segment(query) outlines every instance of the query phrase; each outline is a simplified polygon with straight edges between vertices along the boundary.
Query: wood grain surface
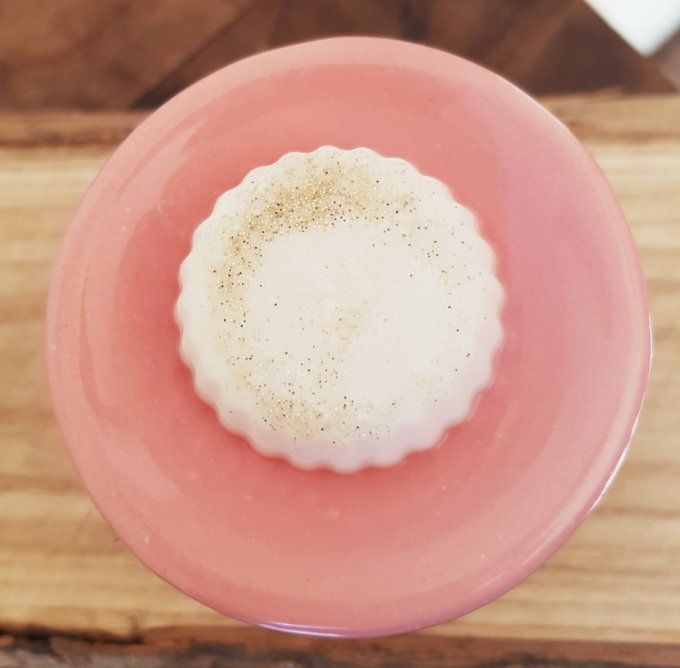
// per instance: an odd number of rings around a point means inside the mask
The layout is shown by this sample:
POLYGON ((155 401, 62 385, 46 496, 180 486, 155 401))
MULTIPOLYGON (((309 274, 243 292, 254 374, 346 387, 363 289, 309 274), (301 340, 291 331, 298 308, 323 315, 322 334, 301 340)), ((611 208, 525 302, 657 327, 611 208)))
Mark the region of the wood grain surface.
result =
POLYGON ((509 668, 525 666, 535 668, 670 668, 680 665, 680 645, 629 642, 565 641, 451 637, 420 634, 408 634, 387 638, 363 640, 315 639, 278 634, 254 628, 190 629, 185 627, 144 634, 133 642, 121 643, 64 635, 0 638, 0 667, 5 668, 148 668, 247 668, 253 666, 265 666, 279 668, 348 668, 352 666, 403 668, 509 668))
POLYGON ((84 109, 128 109, 155 106, 195 80, 232 61, 277 46, 333 35, 375 35, 400 38, 427 44, 462 55, 491 68, 533 93, 590 91, 614 88, 629 92, 662 92, 676 89, 655 62, 638 54, 582 0, 190 0, 48 0, 0 0, 0 108, 13 109, 79 108, 84 109))
POLYGON ((583 139, 605 171, 633 228, 647 276, 654 329, 655 356, 648 396, 629 457, 602 503, 569 541, 543 568, 501 599, 461 619, 423 632, 379 641, 352 642, 294 639, 244 628, 184 596, 143 568, 123 547, 97 513, 78 480, 58 434, 50 408, 43 354, 45 298, 54 253, 79 199, 115 144, 142 118, 137 114, 0 116, 0 600, 0 666, 123 665, 145 666, 264 665, 385 665, 421 665, 680 666, 680 158, 680 96, 653 97, 552 97, 545 102, 583 139))
POLYGON ((197 0, 190 2, 174 0, 98 0, 94 2, 87 0, 0 0, 0 106, 16 108, 129 108, 139 96, 162 77, 178 68, 188 55, 201 48, 231 23, 253 0, 197 0))

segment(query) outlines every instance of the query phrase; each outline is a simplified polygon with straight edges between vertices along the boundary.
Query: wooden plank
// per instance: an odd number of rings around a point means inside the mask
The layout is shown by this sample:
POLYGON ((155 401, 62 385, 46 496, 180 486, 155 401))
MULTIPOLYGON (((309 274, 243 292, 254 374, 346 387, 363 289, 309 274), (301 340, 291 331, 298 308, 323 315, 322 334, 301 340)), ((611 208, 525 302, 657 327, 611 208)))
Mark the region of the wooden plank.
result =
MULTIPOLYGON (((583 141, 640 143, 658 141, 659 129, 651 123, 647 115, 649 109, 653 105, 655 122, 662 125, 666 141, 680 141, 680 129, 677 96, 667 94, 639 96, 626 96, 609 92, 583 96, 548 96, 541 99, 542 104, 554 114, 583 141)), ((39 112, 5 112, 0 114, 0 147, 27 148, 100 146, 104 148, 117 145, 148 115, 150 111, 117 112, 43 111, 39 112)))
POLYGON ((77 108, 86 109, 128 109, 132 107, 153 107, 204 75, 236 59, 273 47, 330 35, 365 34, 395 37, 433 45, 468 57, 494 69, 533 93, 590 91, 613 87, 630 92, 663 92, 675 89, 656 64, 633 50, 582 0, 371 0, 199 0, 180 2, 173 0, 50 0, 7 1, 0 3, 0 107, 7 109, 77 108))
POLYGON ((615 88, 627 92, 660 92, 675 90, 653 61, 640 55, 614 31, 582 0, 481 0, 486 12, 472 11, 479 3, 460 3, 472 20, 447 20, 450 4, 447 0, 436 0, 429 17, 430 43, 466 56, 489 67, 535 94, 593 91, 615 88), (496 38, 485 42, 479 36, 488 32, 489 22, 495 31, 496 38))
POLYGON ((652 125, 658 122, 663 129, 663 141, 680 142, 680 122, 678 122, 678 97, 674 95, 640 96, 624 96, 612 94, 590 95, 582 100, 568 96, 543 97, 540 101, 583 141, 599 143, 634 144, 659 141, 659 130, 652 125), (648 117, 651 109, 653 121, 648 117))
POLYGON ((378 666, 432 668, 438 666, 453 668, 477 668, 535 666, 545 668, 662 668, 680 666, 680 646, 663 644, 461 638, 452 638, 411 634, 377 639, 348 641, 335 639, 298 637, 251 628, 229 629, 171 629, 142 636, 130 642, 118 643, 59 635, 37 634, 0 637, 0 665, 4 668, 55 668, 71 666, 105 666, 109 668, 156 668, 160 667, 203 668, 210 666, 233 668, 263 666, 336 668, 354 666, 370 668, 378 666))
POLYGON ((676 88, 680 89, 680 29, 671 37, 664 44, 654 55, 654 59, 660 66, 666 77, 673 83, 676 88))
POLYGON ((147 89, 176 68, 238 16, 253 0, 193 0, 189 3, 170 0, 98 0, 94 2, 87 0, 22 0, 15 3, 10 0, 0 3, 0 108, 33 109, 71 107, 86 109, 101 108, 127 108, 147 89))
POLYGON ((25 112, 3 113, 0 128, 0 147, 28 148, 101 146, 105 147, 118 145, 146 116, 148 112, 79 112, 75 111, 61 112, 25 112))
MULTIPOLYGON (((17 634, 16 643, 44 642, 47 648, 59 632, 136 643, 156 628, 206 629, 219 633, 237 624, 187 598, 143 568, 120 544, 98 514, 76 478, 51 416, 42 352, 46 287, 54 252, 79 198, 119 137, 140 119, 118 115, 88 117, 56 114, 22 125, 15 116, 0 118, 0 390, 0 628, 17 634)), ((568 98, 550 100, 550 105, 576 128, 603 167, 632 226, 647 274, 655 333, 655 360, 648 397, 629 458, 601 505, 558 554, 520 586, 497 601, 461 619, 429 630, 428 636, 585 641, 585 666, 594 641, 611 641, 605 650, 615 657, 620 642, 680 643, 680 453, 676 445, 680 427, 680 291, 680 138, 676 120, 680 115, 680 96, 662 98, 610 99, 568 98)))
POLYGON ((667 92, 675 89, 655 63, 637 53, 619 36, 582 0, 477 0, 470 2, 442 0, 259 0, 181 66, 161 80, 137 100, 136 107, 153 107, 206 74, 234 60, 274 47, 334 35, 374 35, 399 38, 434 46, 468 58, 488 67, 535 94, 556 93, 617 89, 628 92, 667 92))

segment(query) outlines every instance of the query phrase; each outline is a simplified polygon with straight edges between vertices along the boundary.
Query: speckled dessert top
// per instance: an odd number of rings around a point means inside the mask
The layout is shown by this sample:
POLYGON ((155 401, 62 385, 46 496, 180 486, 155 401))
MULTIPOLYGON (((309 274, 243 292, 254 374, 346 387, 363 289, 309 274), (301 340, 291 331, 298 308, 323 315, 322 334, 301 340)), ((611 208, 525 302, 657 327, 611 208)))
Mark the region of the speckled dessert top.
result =
POLYGON ((262 454, 282 456, 301 468, 327 467, 348 473, 370 464, 383 466, 395 463, 410 451, 432 447, 446 427, 466 418, 475 395, 490 380, 493 354, 501 339, 500 309, 503 293, 494 274, 494 255, 479 234, 473 215, 453 198, 443 183, 422 175, 404 160, 383 157, 367 149, 344 150, 325 146, 311 153, 289 153, 274 164, 251 171, 240 185, 220 197, 211 216, 196 229, 191 251, 180 269, 181 291, 176 313, 181 332, 181 354, 193 371, 197 392, 214 406, 224 426, 243 435, 262 454))

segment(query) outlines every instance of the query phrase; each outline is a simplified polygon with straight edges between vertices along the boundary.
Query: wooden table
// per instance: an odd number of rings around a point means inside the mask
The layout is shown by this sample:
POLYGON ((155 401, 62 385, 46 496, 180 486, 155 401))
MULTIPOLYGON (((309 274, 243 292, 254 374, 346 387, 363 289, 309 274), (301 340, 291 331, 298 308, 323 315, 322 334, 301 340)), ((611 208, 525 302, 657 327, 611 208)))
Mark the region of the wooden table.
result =
POLYGON ((617 89, 633 93, 659 93, 677 90, 654 61, 633 49, 583 0, 297 0, 155 0, 143 2, 133 0, 16 0, 0 10, 0 108, 21 110, 55 108, 125 110, 155 107, 203 76, 235 60, 275 47, 336 35, 373 35, 419 42, 466 57, 493 70, 535 94, 577 92, 617 89))
POLYGON ((655 335, 655 358, 649 393, 630 455, 602 504, 571 539, 543 568, 501 599, 468 616, 421 633, 370 641, 311 640, 247 628, 192 601, 142 567, 121 545, 97 513, 77 477, 59 437, 50 408, 43 353, 45 299, 52 259, 76 204, 109 152, 142 117, 130 114, 0 115, 0 580, 0 666, 240 666, 256 664, 290 666, 391 665, 680 666, 680 218, 680 96, 626 98, 553 98, 545 102, 590 148, 608 176, 633 229, 647 274, 655 335))

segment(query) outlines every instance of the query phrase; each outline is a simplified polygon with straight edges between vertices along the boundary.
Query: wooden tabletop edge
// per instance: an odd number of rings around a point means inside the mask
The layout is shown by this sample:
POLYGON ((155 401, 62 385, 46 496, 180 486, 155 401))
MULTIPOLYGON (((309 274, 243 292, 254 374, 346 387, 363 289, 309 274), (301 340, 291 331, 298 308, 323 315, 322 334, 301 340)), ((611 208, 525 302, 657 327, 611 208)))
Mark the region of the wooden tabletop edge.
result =
POLYGON ((397 658, 404 665, 483 666, 491 660, 502 661, 501 665, 558 665, 587 665, 593 668, 620 666, 663 667, 680 665, 680 645, 632 642, 455 637, 416 633, 390 637, 352 640, 328 638, 310 638, 283 634, 250 627, 179 627, 160 629, 125 639, 77 633, 53 633, 46 629, 0 630, 0 666, 15 666, 9 661, 20 655, 54 662, 45 665, 72 665, 74 657, 135 659, 135 667, 157 666, 160 656, 168 665, 197 666, 216 661, 221 665, 270 665, 290 661, 297 665, 339 665, 383 665, 397 658))
MULTIPOLYGON (((662 134, 666 138, 680 139, 680 94, 622 95, 610 92, 584 95, 553 96, 540 98, 540 102, 582 138, 613 138, 633 142, 650 141, 662 134)), ((45 111, 41 112, 0 112, 0 148, 69 147, 113 147, 122 141, 150 112, 142 111, 130 112, 45 111)))

